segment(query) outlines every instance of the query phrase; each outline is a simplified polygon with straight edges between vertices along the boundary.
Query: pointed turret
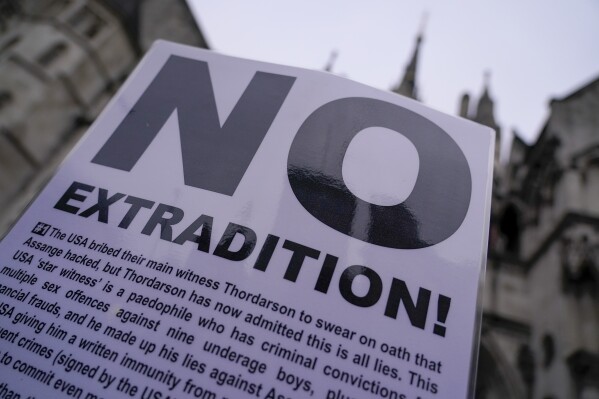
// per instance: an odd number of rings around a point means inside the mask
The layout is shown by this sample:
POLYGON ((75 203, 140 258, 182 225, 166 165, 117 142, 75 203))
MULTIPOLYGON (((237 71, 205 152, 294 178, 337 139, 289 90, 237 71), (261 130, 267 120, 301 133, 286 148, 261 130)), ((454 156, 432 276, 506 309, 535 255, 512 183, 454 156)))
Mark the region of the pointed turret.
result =
POLYGON ((423 40, 424 32, 428 16, 428 14, 424 14, 422 19, 420 28, 417 36, 414 50, 412 56, 405 69, 404 75, 401 81, 392 91, 396 93, 413 99, 418 100, 418 91, 416 82, 418 61, 420 49, 423 40))
POLYGON ((422 30, 418 35, 416 39, 416 43, 414 51, 410 60, 406 67, 405 72, 403 78, 397 87, 393 89, 394 92, 401 95, 409 97, 413 99, 418 99, 418 92, 416 82, 417 69, 419 53, 421 44, 423 39, 422 30))
POLYGON ((499 177, 500 145, 501 141, 500 128, 495 119, 494 114, 494 101, 489 94, 490 78, 490 72, 486 71, 484 75, 484 81, 483 92, 476 108, 476 112, 472 119, 474 121, 492 128, 496 131, 495 150, 495 166, 496 170, 495 175, 499 177))
POLYGON ((332 72, 335 62, 338 56, 338 54, 337 50, 333 50, 330 55, 326 65, 325 64, 324 71, 328 72, 332 72))
POLYGON ((489 93, 490 79, 490 72, 486 71, 484 75, 484 82, 483 93, 479 100, 473 120, 477 122, 490 127, 494 129, 499 133, 499 127, 496 122, 494 115, 494 102, 489 93))
POLYGON ((462 96, 460 103, 459 112, 459 116, 467 119, 470 113, 469 109, 470 105, 470 96, 468 93, 464 93, 462 96))

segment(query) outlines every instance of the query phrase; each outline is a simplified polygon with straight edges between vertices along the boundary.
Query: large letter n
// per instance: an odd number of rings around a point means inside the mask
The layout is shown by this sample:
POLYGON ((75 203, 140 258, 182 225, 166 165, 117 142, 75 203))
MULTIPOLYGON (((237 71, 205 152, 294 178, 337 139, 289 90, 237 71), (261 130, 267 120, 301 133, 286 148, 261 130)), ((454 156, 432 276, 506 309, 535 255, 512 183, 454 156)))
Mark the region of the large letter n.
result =
POLYGON ((257 71, 224 124, 220 123, 207 62, 172 55, 121 123, 91 161, 94 163, 126 171, 131 170, 156 136, 173 112, 177 110, 180 134, 184 179, 186 185, 229 195, 233 194, 295 81, 294 77, 257 71))

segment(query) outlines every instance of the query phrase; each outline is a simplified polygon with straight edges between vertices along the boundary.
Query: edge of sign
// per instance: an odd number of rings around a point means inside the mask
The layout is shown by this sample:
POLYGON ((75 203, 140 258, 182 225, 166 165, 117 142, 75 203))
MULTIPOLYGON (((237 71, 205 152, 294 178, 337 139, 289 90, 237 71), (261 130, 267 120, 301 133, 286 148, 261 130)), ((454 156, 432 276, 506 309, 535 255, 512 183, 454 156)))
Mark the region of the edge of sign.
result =
MULTIPOLYGON (((472 350, 471 352, 472 356, 470 368, 470 375, 467 396, 468 399, 475 399, 477 375, 480 348, 483 313, 483 293, 486 275, 488 245, 485 245, 481 254, 481 270, 478 285, 478 291, 476 303, 476 311, 473 335, 472 350)), ((489 236, 493 178, 496 130, 490 128, 485 128, 490 132, 491 140, 489 148, 487 171, 489 175, 486 186, 485 201, 483 239, 483 243, 487 243, 489 236)))
MULTIPOLYGON (((56 175, 87 140, 97 124, 101 122, 103 113, 108 109, 115 107, 115 103, 122 97, 122 93, 128 90, 134 77, 151 62, 163 52, 173 52, 173 48, 192 49, 197 52, 223 54, 210 50, 206 50, 158 39, 152 45, 150 49, 142 58, 133 69, 126 80, 107 103, 94 121, 55 169, 40 186, 36 193, 24 208, 2 237, 0 237, 0 241, 12 231, 21 218, 44 191, 56 175)), ((475 394, 478 360, 481 337, 481 333, 483 310, 483 290, 486 272, 487 246, 485 245, 481 252, 481 269, 476 301, 476 312, 473 333, 469 379, 467 390, 467 397, 473 399, 475 394)), ((493 173, 495 146, 495 138, 496 132, 490 128, 485 128, 489 133, 488 162, 487 169, 489 176, 486 184, 484 218, 483 243, 487 243, 489 234, 493 173)), ((375 88, 348 78, 337 76, 328 72, 312 70, 305 68, 281 65, 286 68, 309 71, 356 83, 383 93, 383 90, 375 88)), ((440 114, 445 114, 424 104, 417 103, 427 109, 440 114)), ((227 57, 244 60, 249 59, 227 55, 227 57)), ((403 101, 414 104, 417 102, 410 102, 408 98, 402 97, 403 101)), ((267 64, 280 65, 275 63, 268 62, 267 64)))

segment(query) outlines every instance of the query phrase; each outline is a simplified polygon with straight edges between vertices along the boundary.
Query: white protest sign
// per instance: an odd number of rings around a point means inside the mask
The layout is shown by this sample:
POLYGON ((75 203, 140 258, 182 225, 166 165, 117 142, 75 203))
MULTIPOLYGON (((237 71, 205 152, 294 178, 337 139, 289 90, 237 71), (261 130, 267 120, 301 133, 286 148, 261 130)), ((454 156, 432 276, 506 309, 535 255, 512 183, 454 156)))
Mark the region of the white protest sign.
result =
POLYGON ((468 121, 447 116, 410 100, 324 73, 233 58, 185 46, 158 41, 45 188, 0 245, 0 391, 22 397, 125 398, 388 398, 465 398, 469 395, 480 324, 479 290, 485 262, 492 173, 493 131, 468 121))

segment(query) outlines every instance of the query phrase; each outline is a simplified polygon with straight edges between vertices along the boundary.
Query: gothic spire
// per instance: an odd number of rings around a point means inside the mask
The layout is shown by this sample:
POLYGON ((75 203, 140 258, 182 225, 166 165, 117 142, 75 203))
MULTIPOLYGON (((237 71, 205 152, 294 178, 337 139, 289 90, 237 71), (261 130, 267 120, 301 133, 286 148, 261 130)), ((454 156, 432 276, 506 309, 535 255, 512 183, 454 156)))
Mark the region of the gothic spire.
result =
POLYGON ((332 72, 333 67, 338 56, 338 54, 337 50, 332 50, 326 65, 325 64, 324 70, 327 72, 332 72))
POLYGON ((490 79, 490 72, 486 71, 484 75, 484 82, 483 93, 479 100, 474 118, 475 121, 482 124, 498 130, 498 127, 494 115, 494 102, 489 93, 490 79))
POLYGON ((427 16, 425 13, 416 41, 414 51, 410 60, 405 69, 403 78, 397 87, 393 91, 398 94, 406 96, 418 100, 418 91, 416 83, 416 78, 419 54, 422 41, 423 41, 423 34, 426 22, 427 16))
POLYGON ((476 112, 473 119, 474 121, 492 128, 496 131, 495 156, 495 167, 498 168, 499 164, 501 145, 501 130, 495 119, 494 112, 494 101, 491 97, 489 92, 491 71, 485 71, 483 91, 476 108, 476 112))

